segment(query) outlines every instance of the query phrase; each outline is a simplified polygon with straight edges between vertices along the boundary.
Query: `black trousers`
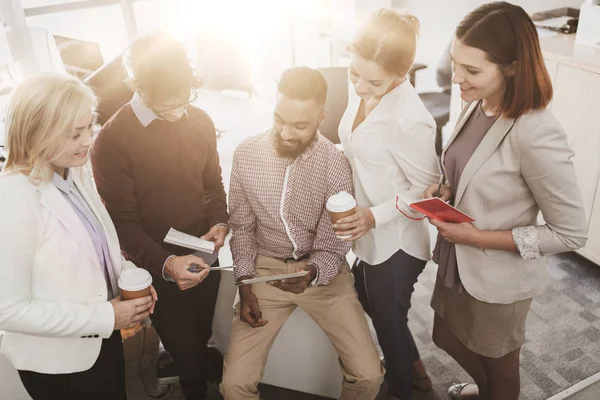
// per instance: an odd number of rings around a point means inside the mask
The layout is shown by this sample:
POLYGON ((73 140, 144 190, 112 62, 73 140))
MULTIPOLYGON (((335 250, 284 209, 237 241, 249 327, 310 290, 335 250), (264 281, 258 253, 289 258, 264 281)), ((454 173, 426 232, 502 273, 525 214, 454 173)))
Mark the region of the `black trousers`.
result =
POLYGON ((400 250, 389 259, 379 265, 370 265, 359 260, 354 263, 353 271, 358 298, 367 314, 371 317, 386 363, 389 392, 392 396, 402 399, 413 399, 413 363, 420 358, 415 342, 408 326, 408 312, 411 306, 411 298, 414 287, 427 262, 408 255, 405 251, 400 250))
POLYGON ((125 377, 125 369, 122 339, 119 331, 114 331, 110 338, 103 340, 101 350, 97 360, 89 370, 81 372, 66 374, 47 374, 21 370, 17 371, 26 390, 33 400, 108 400, 126 400, 125 377))
POLYGON ((207 386, 207 380, 221 381, 223 361, 219 352, 207 348, 207 344, 212 334, 212 323, 221 275, 212 271, 203 282, 193 288, 184 291, 180 290, 176 284, 155 276, 153 284, 157 291, 158 297, 154 313, 151 317, 154 326, 165 348, 172 355, 180 380, 180 385, 186 400, 200 400, 206 398, 207 386))

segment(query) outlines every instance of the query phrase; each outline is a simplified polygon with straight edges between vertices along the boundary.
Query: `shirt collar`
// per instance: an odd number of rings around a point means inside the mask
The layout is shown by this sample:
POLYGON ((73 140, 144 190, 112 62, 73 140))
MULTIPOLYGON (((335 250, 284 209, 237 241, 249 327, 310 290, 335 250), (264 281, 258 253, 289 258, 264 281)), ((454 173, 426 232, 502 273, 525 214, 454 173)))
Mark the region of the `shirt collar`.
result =
POLYGON ((60 175, 55 172, 52 179, 52 184, 56 187, 62 192, 68 195, 71 191, 71 187, 73 186, 73 179, 72 175, 68 169, 66 170, 67 176, 66 180, 60 175))
POLYGON ((140 95, 136 92, 133 97, 130 103, 133 111, 139 121, 144 127, 148 127, 152 121, 160 118, 155 112, 144 104, 140 95))
POLYGON ((408 78, 407 79, 395 88, 390 91, 390 92, 383 96, 380 103, 383 102, 396 99, 400 96, 407 90, 409 86, 412 86, 408 78))
MULTIPOLYGON (((315 151, 319 144, 324 138, 318 130, 316 140, 302 153, 295 159, 289 159, 291 164, 295 163, 298 161, 302 161, 306 159, 312 155, 315 151)), ((276 145, 276 136, 277 134, 274 128, 271 128, 270 133, 270 139, 272 148, 276 155, 280 157, 277 152, 276 145)))
MULTIPOLYGON (((130 103, 133 111, 136 116, 141 124, 146 128, 155 120, 163 120, 155 112, 144 104, 142 99, 140 95, 136 92, 133 97, 130 103)), ((184 111, 183 117, 187 117, 187 107, 184 111)))

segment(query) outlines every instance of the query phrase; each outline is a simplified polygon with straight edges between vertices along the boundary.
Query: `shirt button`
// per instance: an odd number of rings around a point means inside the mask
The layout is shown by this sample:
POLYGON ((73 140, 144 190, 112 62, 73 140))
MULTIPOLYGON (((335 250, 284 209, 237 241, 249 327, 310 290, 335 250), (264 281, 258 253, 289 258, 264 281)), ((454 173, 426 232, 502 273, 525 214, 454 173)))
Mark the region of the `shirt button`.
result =
POLYGON ((94 336, 92 335, 88 335, 87 338, 91 338, 94 336))
POLYGON ((93 336, 95 337, 93 338, 99 338, 99 335, 97 334, 93 336))

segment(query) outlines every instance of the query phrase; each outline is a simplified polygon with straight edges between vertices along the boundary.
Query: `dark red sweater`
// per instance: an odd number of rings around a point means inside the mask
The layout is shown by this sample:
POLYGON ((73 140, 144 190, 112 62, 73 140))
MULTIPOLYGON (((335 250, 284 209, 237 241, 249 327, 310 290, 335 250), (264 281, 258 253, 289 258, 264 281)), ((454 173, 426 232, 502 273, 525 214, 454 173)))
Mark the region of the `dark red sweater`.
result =
POLYGON ((155 120, 145 127, 140 123, 129 104, 119 110, 102 128, 95 142, 91 155, 94 177, 99 192, 115 225, 122 249, 127 257, 137 265, 161 277, 163 264, 168 256, 190 254, 190 250, 162 243, 170 227, 200 237, 216 224, 228 222, 226 199, 217 150, 215 129, 211 119, 204 111, 194 107, 188 107, 187 115, 178 122, 155 120))

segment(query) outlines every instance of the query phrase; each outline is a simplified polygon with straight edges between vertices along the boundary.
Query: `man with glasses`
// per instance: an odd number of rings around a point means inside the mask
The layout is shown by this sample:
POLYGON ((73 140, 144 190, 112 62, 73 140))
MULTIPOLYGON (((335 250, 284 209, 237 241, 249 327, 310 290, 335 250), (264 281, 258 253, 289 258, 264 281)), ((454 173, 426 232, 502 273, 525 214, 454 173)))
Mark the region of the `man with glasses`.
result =
POLYGON ((166 349, 174 359, 183 392, 187 400, 205 399, 208 381, 219 381, 222 373, 222 356, 215 350, 206 347, 212 332, 211 328, 220 279, 219 273, 208 274, 208 269, 198 273, 187 271, 193 263, 206 268, 204 261, 183 248, 164 244, 163 240, 170 228, 213 241, 216 249, 222 247, 228 231, 228 214, 217 149, 215 127, 207 113, 189 104, 195 99, 203 83, 194 70, 185 47, 182 43, 162 33, 153 33, 139 39, 130 47, 127 59, 132 77, 129 82, 135 93, 131 101, 117 112, 104 126, 97 137, 91 157, 96 184, 116 227, 122 249, 126 257, 152 273, 159 298, 152 321, 166 349))

